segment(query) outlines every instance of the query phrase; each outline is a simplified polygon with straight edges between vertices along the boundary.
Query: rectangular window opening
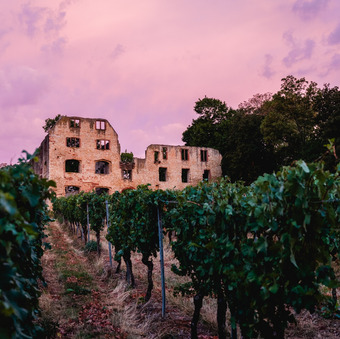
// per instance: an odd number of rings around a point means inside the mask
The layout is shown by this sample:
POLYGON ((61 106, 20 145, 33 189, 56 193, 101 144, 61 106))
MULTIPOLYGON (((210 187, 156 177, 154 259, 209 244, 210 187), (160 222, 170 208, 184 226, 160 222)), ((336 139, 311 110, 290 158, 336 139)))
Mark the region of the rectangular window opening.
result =
POLYGON ((182 169, 182 182, 184 183, 188 183, 189 181, 189 169, 182 169))
POLYGON ((167 168, 160 167, 159 170, 159 181, 165 182, 167 178, 167 168))
POLYGON ((162 150, 163 160, 166 160, 167 158, 167 147, 163 147, 162 150))
POLYGON ((132 180, 132 170, 130 170, 124 169, 122 172, 123 179, 126 180, 132 180))
POLYGON ((80 128, 80 120, 78 119, 70 119, 70 128, 80 128))
POLYGON ((71 147, 78 148, 80 147, 80 139, 78 138, 68 137, 70 138, 66 138, 66 141, 67 147, 71 147))
POLYGON ((182 161, 188 161, 189 156, 188 155, 188 149, 181 149, 181 155, 182 161))
POLYGON ((102 139, 100 140, 96 140, 96 148, 102 150, 109 150, 110 148, 110 142, 111 141, 102 139))
POLYGON ((154 153, 154 161, 156 164, 159 160, 159 153, 160 152, 156 151, 154 153))
POLYGON ((203 180, 210 180, 210 170, 204 170, 203 176, 203 180))
POLYGON ((207 150, 201 150, 201 161, 203 162, 207 162, 207 158, 208 158, 207 154, 207 150))
POLYGON ((96 123, 96 129, 99 130, 104 130, 106 129, 106 125, 105 121, 99 120, 97 120, 96 123))

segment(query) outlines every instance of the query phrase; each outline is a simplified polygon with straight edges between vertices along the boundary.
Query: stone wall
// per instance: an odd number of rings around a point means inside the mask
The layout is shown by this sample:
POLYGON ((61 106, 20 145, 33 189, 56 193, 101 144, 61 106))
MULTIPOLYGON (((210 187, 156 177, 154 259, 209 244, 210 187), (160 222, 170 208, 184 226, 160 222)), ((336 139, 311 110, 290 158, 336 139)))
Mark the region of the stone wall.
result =
POLYGON ((50 129, 40 148, 39 162, 33 165, 35 172, 56 182, 57 186, 56 190, 57 196, 64 196, 66 192, 71 193, 77 188, 81 191, 89 191, 100 188, 108 189, 108 192, 121 191, 127 188, 135 188, 139 185, 149 183, 153 189, 164 189, 171 188, 182 189, 188 185, 195 185, 205 177, 214 180, 221 176, 221 156, 217 150, 209 148, 161 145, 150 145, 145 152, 145 159, 135 158, 133 165, 120 163, 120 146, 117 134, 108 121, 104 119, 94 119, 62 116, 55 126, 50 129), (101 166, 108 163, 108 168, 101 166))

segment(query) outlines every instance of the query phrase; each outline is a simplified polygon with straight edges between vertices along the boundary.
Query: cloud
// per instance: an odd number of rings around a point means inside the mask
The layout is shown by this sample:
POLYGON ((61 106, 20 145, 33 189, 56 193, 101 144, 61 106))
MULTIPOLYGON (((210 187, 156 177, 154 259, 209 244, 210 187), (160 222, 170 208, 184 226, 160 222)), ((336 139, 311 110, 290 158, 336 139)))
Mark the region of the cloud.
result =
POLYGON ((29 2, 22 5, 21 11, 19 14, 19 21, 24 25, 26 32, 28 36, 33 37, 44 32, 46 37, 50 36, 54 37, 58 36, 60 32, 66 23, 66 13, 64 9, 67 6, 59 6, 59 10, 55 10, 45 7, 32 6, 29 2))
POLYGON ((47 77, 38 72, 37 70, 26 66, 22 66, 18 67, 8 67, 0 71, 0 105, 2 108, 6 108, 27 105, 32 105, 38 102, 42 95, 46 93, 48 85, 47 77))
POLYGON ((40 49, 44 52, 50 52, 53 54, 62 54, 63 51, 67 43, 67 41, 65 37, 60 37, 48 44, 43 45, 40 49))
POLYGON ((272 70, 271 66, 273 59, 272 55, 268 54, 266 54, 265 57, 265 63, 262 70, 261 75, 268 79, 272 78, 272 76, 276 73, 272 70))
POLYGON ((283 59, 283 63, 288 67, 290 67, 294 64, 298 62, 306 59, 310 59, 313 53, 315 45, 314 41, 310 39, 307 39, 302 43, 296 41, 293 36, 291 32, 288 32, 284 33, 283 37, 287 44, 291 46, 291 49, 287 56, 283 59))
POLYGON ((328 38, 328 43, 332 45, 340 43, 340 23, 335 29, 333 32, 331 32, 328 38))
POLYGON ((51 33, 58 34, 61 29, 63 28, 66 22, 65 19, 66 15, 65 11, 58 12, 54 12, 50 11, 50 12, 44 23, 44 29, 45 33, 49 34, 51 33))
POLYGON ((30 3, 27 3, 22 6, 22 10, 20 14, 19 13, 19 18, 22 24, 24 24, 27 34, 31 37, 35 36, 40 29, 41 22, 42 22, 47 11, 47 9, 42 7, 32 7, 30 3))
POLYGON ((124 53, 125 53, 125 49, 122 44, 117 44, 114 49, 112 53, 110 54, 110 58, 114 59, 114 60, 118 58, 118 57, 124 53))
POLYGON ((328 6, 329 0, 298 0, 294 3, 293 8, 293 12, 297 13, 300 17, 301 19, 306 20, 310 20, 314 18, 323 10, 328 6))
POLYGON ((329 67, 329 71, 335 70, 339 70, 340 68, 340 55, 339 53, 335 53, 337 54, 334 54, 331 60, 329 67))

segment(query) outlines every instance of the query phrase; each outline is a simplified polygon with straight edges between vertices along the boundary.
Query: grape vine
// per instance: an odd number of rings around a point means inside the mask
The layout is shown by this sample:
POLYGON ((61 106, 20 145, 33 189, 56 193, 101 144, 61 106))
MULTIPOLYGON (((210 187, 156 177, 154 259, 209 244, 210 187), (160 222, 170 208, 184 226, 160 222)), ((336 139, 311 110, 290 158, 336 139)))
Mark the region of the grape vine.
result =
MULTIPOLYGON (((197 337, 197 324, 204 297, 208 296, 217 298, 217 314, 219 338, 227 338, 226 309, 230 310, 230 329, 232 337, 237 337, 237 324, 243 337, 283 338, 286 326, 295 321, 293 311, 299 312, 304 309, 314 312, 324 297, 320 290, 321 285, 334 289, 339 286, 332 267, 332 260, 337 260, 339 245, 339 225, 340 213, 339 200, 340 190, 339 167, 335 174, 324 170, 322 163, 307 164, 300 160, 292 166, 283 168, 275 174, 265 174, 248 186, 223 179, 216 183, 204 181, 195 187, 189 186, 182 191, 151 191, 146 184, 134 190, 128 190, 105 197, 110 203, 110 227, 107 238, 115 247, 117 260, 124 259, 127 267, 127 278, 130 284, 134 285, 131 257, 132 252, 142 253, 142 261, 148 268, 148 286, 145 299, 149 301, 153 286, 152 275, 153 265, 152 260, 159 250, 157 230, 157 208, 162 211, 164 232, 175 233, 171 246, 178 263, 171 268, 176 274, 190 276, 191 284, 184 284, 177 290, 183 294, 193 295, 195 308, 191 326, 192 339, 197 337)), ((71 218, 77 216, 80 223, 84 221, 82 203, 70 204, 66 206, 77 206, 76 210, 69 212, 71 218)), ((93 201, 98 217, 98 226, 105 214, 103 201, 93 201)), ((91 208, 93 196, 81 194, 68 199, 84 199, 91 208)), ((90 226, 97 224, 93 218, 90 226)), ((332 297, 336 303, 336 292, 332 297)))

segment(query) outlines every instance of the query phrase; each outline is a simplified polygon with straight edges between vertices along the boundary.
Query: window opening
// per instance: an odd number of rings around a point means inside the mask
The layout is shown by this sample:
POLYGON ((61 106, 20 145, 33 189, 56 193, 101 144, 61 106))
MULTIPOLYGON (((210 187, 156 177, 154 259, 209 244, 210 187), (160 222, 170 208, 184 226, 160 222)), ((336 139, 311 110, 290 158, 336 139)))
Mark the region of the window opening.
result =
POLYGON ((207 162, 207 150, 201 150, 201 161, 203 162, 207 162))
POLYGON ((163 147, 162 150, 163 160, 166 159, 167 159, 167 147, 163 147))
POLYGON ((160 152, 156 151, 154 153, 154 161, 155 163, 159 161, 159 153, 160 152))
POLYGON ((189 180, 189 169, 182 169, 182 181, 183 183, 187 183, 189 180))
POLYGON ((78 160, 72 159, 70 160, 66 160, 65 163, 65 170, 66 172, 70 172, 79 173, 79 166, 80 162, 78 160))
POLYGON ((96 187, 95 190, 96 194, 99 195, 103 194, 107 194, 109 193, 109 189, 104 187, 96 187))
POLYGON ((80 187, 76 186, 66 186, 65 189, 65 195, 66 197, 70 195, 78 194, 80 190, 80 187))
POLYGON ((106 125, 105 121, 99 120, 97 120, 96 123, 96 129, 99 130, 104 130, 106 129, 106 125))
POLYGON ((209 180, 210 178, 210 170, 204 170, 203 176, 203 180, 209 180))
POLYGON ((81 139, 77 138, 69 137, 71 138, 66 138, 67 142, 66 141, 67 147, 71 147, 78 148, 80 147, 80 140, 81 139))
POLYGON ((102 139, 100 140, 96 140, 96 148, 102 150, 109 150, 110 148, 110 142, 111 141, 102 139))
POLYGON ((80 120, 78 119, 70 119, 70 127, 73 128, 80 128, 80 120))
POLYGON ((166 181, 167 177, 167 168, 160 167, 159 170, 159 181, 164 181, 162 182, 166 181))
POLYGON ((188 149, 182 149, 181 152, 181 157, 183 161, 187 161, 188 159, 188 149))
POLYGON ((105 161, 97 161, 95 165, 95 173, 98 174, 109 174, 109 163, 105 161))
POLYGON ((132 170, 131 170, 126 169, 122 170, 122 175, 124 180, 132 180, 132 170))

